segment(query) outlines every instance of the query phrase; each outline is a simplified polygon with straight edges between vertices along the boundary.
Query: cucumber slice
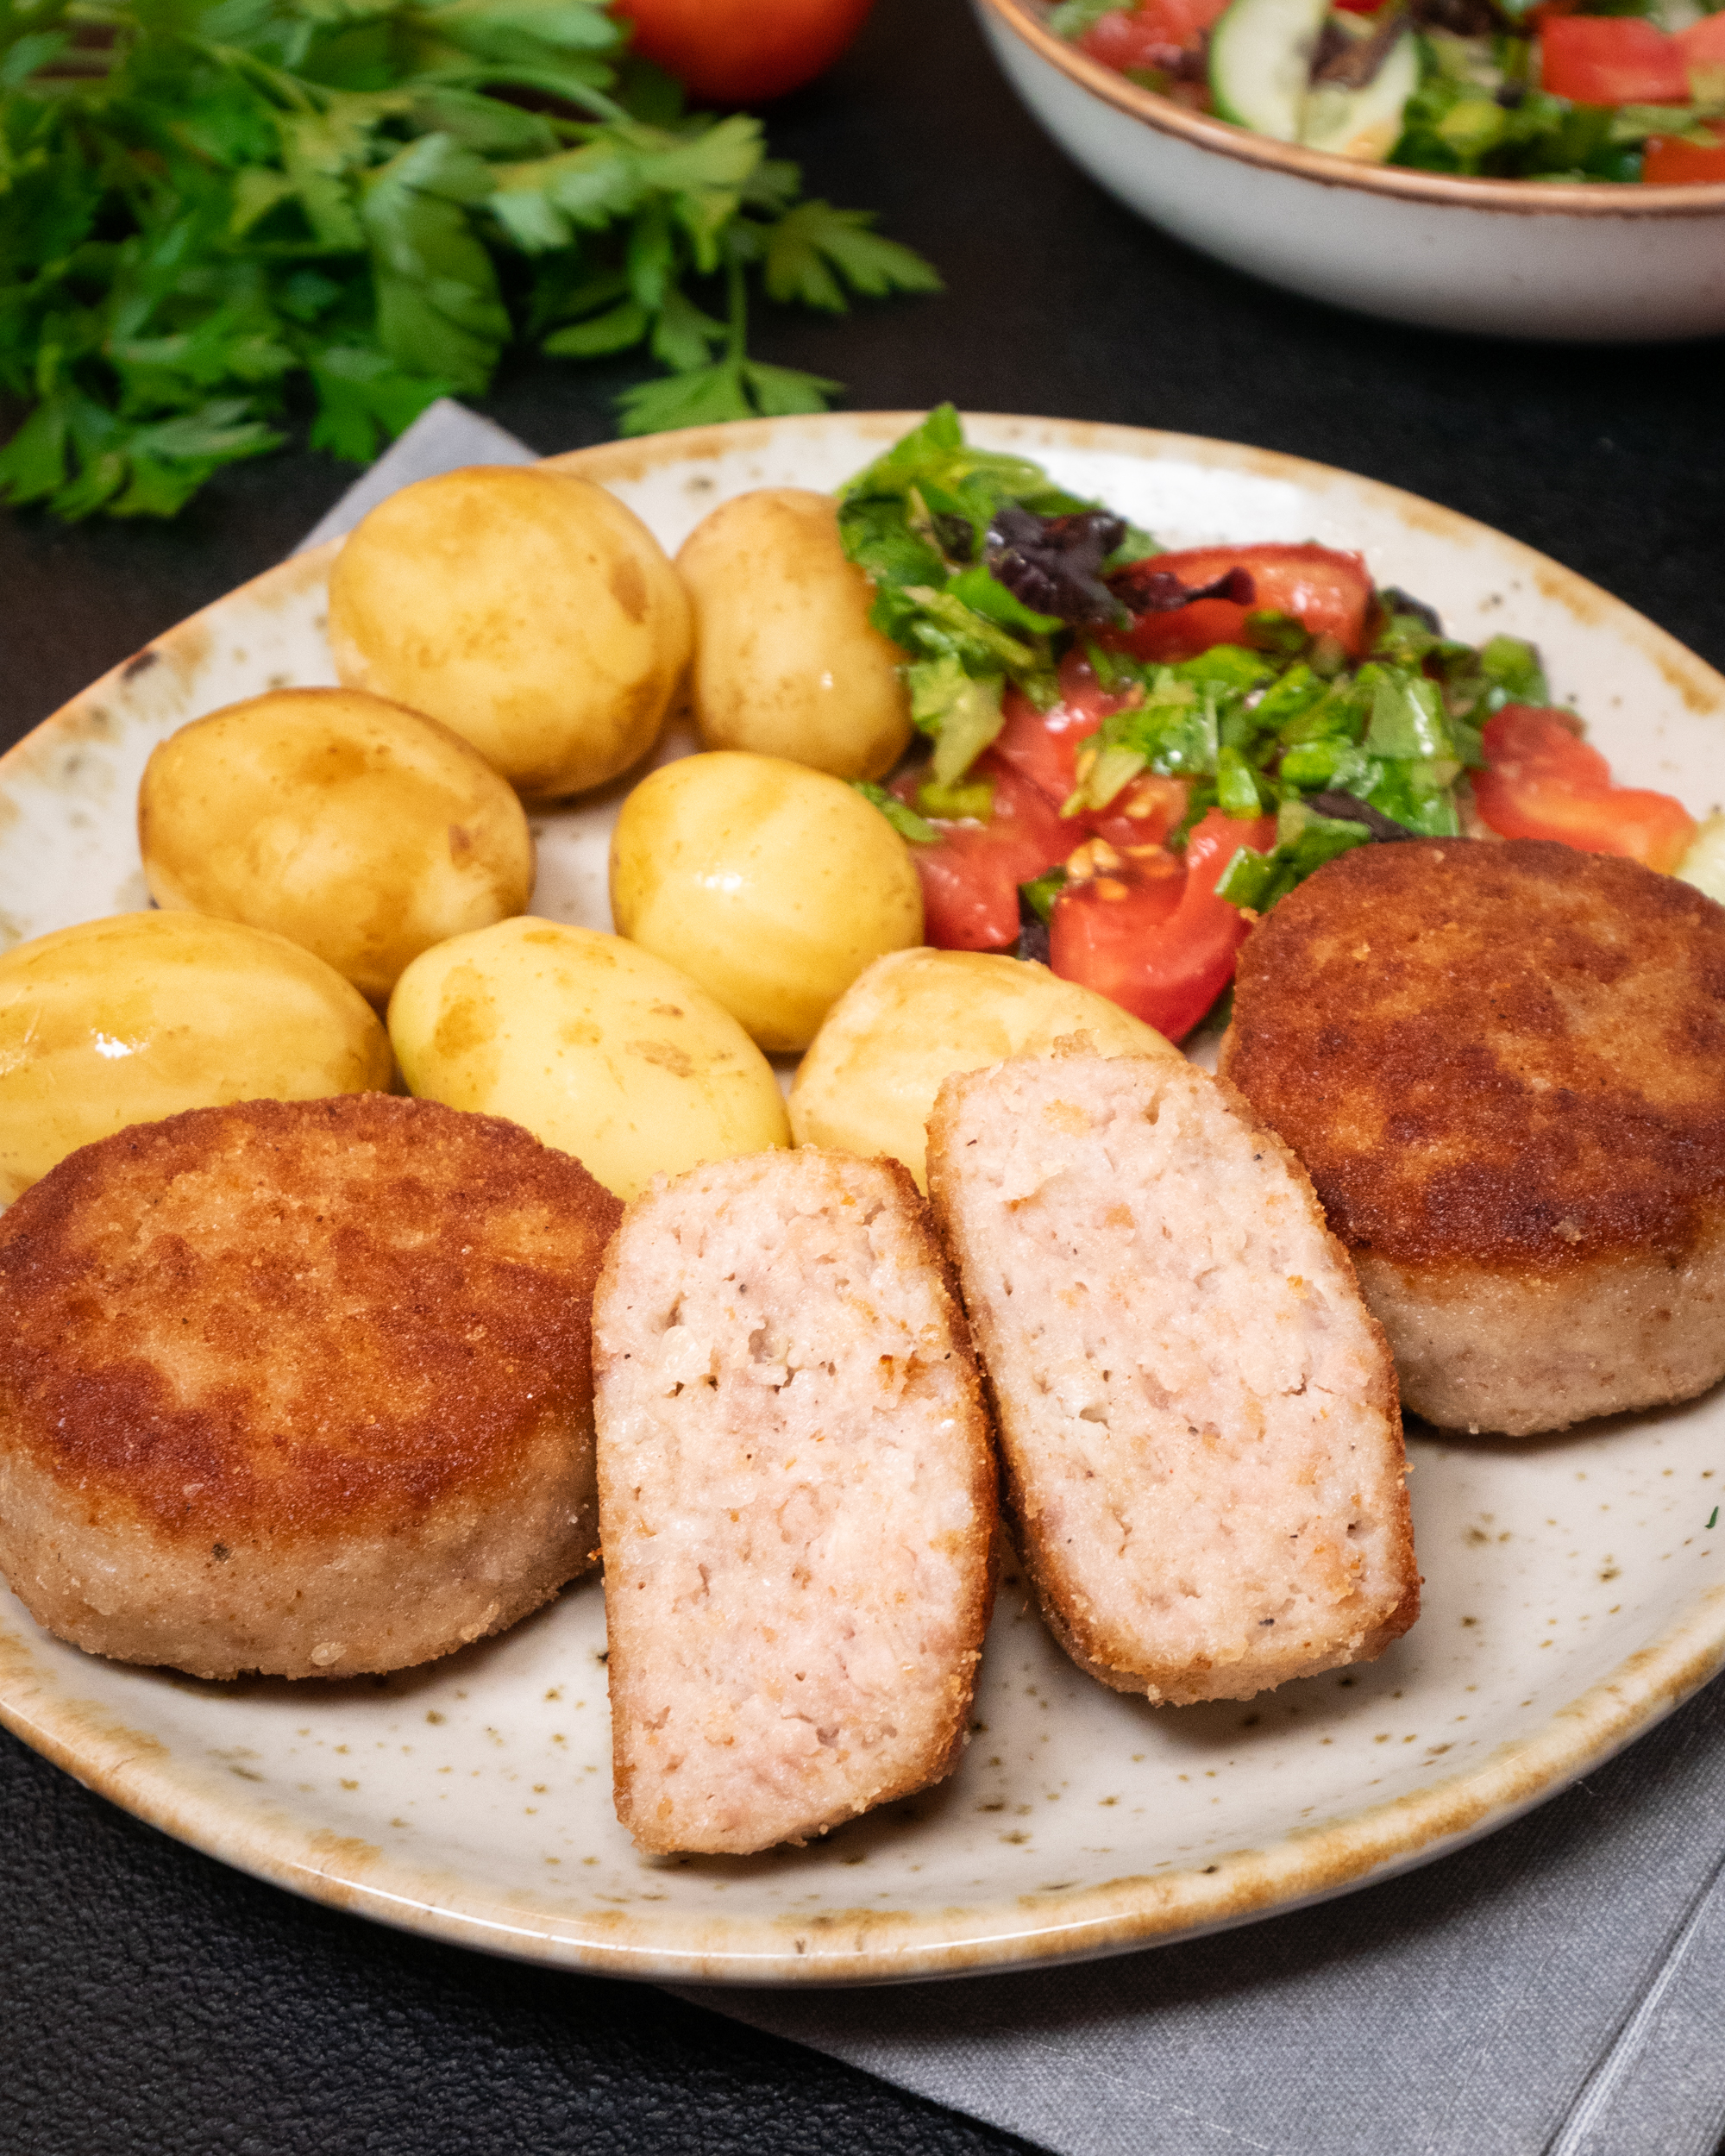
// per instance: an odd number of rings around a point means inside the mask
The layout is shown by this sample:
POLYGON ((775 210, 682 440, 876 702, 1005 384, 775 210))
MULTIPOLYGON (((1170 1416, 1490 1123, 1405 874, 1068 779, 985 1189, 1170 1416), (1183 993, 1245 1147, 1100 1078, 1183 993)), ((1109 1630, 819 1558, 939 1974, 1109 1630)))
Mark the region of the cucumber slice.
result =
POLYGON ((1388 157, 1402 132, 1404 108, 1418 85, 1420 71, 1416 41, 1410 30, 1402 35, 1387 54, 1371 82, 1354 91, 1336 84, 1317 84, 1306 95, 1298 140, 1306 146, 1358 162, 1382 162, 1388 157))
POLYGON ((1313 52, 1332 0, 1233 0, 1212 32, 1209 66, 1210 84, 1218 116, 1272 139, 1289 142, 1300 140, 1313 52))

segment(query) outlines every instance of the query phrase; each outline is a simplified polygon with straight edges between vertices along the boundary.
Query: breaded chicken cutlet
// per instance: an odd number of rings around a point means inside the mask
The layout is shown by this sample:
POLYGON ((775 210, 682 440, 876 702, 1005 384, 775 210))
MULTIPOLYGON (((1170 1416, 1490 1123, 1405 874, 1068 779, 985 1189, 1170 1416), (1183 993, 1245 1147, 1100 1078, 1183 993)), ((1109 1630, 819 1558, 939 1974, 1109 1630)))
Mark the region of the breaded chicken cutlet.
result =
POLYGON ((599 1460, 617 1812, 644 1850, 746 1853, 809 1836, 944 1777, 963 1745, 991 1601, 996 1474, 968 1332, 914 1184, 899 1163, 805 1150, 750 1155, 696 1169, 632 1202, 605 1265, 594 1306, 599 1460))
POLYGON ((1228 1087, 1182 1061, 1070 1054, 1017 1059, 944 1081, 929 1128, 930 1194, 956 1265, 998 1419, 1009 1514, 1050 1627, 1079 1664, 1109 1686, 1172 1705, 1241 1697, 1325 1669, 1373 1658, 1415 1620, 1419 1600, 1395 1381, 1385 1344, 1296 1161, 1228 1087))
POLYGON ((1446 1427, 1520 1435, 1563 1428, 1588 1417, 1690 1398, 1725 1375, 1725 910, 1687 885, 1627 861, 1541 841, 1407 843, 1359 848, 1329 863, 1276 906, 1244 947, 1221 1068, 1302 1160, 1395 1351, 1405 1407, 1446 1427))
POLYGON ((515 1623, 596 1557, 590 1325, 591 1291, 620 1206, 580 1165, 509 1123, 422 1101, 364 1094, 335 1099, 212 1106, 127 1130, 71 1155, 0 1217, 0 1567, 38 1622, 92 1652, 208 1677, 348 1675, 414 1665, 515 1623))

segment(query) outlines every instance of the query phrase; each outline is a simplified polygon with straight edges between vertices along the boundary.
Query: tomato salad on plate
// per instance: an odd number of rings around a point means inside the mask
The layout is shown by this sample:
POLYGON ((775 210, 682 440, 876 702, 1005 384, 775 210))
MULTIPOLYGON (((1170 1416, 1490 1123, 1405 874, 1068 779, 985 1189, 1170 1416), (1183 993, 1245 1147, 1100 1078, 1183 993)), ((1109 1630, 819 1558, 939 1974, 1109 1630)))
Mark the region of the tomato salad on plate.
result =
POLYGON ((1725 15, 1687 0, 1064 0, 1045 12, 1049 26, 1090 57, 1141 85, 1269 137, 1368 161, 1480 178, 1666 184, 1725 181, 1725 15))
POLYGON ((906 652, 912 715, 929 752, 883 785, 862 787, 907 842, 922 881, 927 941, 941 948, 1033 956, 1176 1039, 1194 1030, 1223 993, 1251 924, 1308 874, 1351 847, 1419 837, 1538 837, 1632 857, 1725 896, 1725 819, 1701 826, 1672 796, 1617 785, 1572 713, 1552 706, 1537 651, 1507 634, 1477 647, 1447 636, 1433 611, 1402 592, 1377 587, 1361 556, 1313 544, 1215 545, 1171 553, 1107 508, 1063 492, 1034 462, 967 444, 956 411, 943 406, 841 491, 838 523, 846 553, 873 581, 873 624, 906 652))

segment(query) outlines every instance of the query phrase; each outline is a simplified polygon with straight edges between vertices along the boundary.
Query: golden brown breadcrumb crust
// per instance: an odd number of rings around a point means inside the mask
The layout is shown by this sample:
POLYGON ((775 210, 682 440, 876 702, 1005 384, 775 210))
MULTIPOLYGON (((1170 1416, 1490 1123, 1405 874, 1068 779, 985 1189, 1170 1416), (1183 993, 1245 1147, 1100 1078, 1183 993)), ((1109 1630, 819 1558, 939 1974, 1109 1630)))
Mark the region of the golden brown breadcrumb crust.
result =
POLYGON ((919 1772, 878 1802, 908 1796, 942 1781, 956 1768, 965 1745, 976 1680, 997 1589, 1001 1500, 1000 1457, 990 1399, 975 1348, 957 1273, 938 1229, 932 1206, 903 1163, 881 1155, 871 1164, 886 1173, 905 1211, 906 1236, 919 1245, 932 1268, 938 1271, 949 1338, 975 1443, 971 1448, 975 1465, 970 1491, 974 1526, 963 1541, 963 1553, 975 1562, 975 1590, 956 1624, 965 1642, 961 1670, 950 1687, 951 1707, 946 1731, 932 1738, 919 1772))
POLYGON ((446 1497, 507 1488, 524 1425, 590 1415, 589 1289, 621 1207, 579 1164, 511 1124, 420 1101, 368 1094, 307 1102, 253 1101, 195 1111, 123 1131, 72 1155, 0 1219, 0 1436, 76 1497, 88 1520, 145 1526, 158 1547, 264 1537, 275 1550, 345 1533, 411 1535, 446 1497))
POLYGON ((1403 1263, 1565 1270, 1634 1248, 1681 1260, 1725 1206, 1725 910, 1692 887, 1625 859, 1584 853, 1555 843, 1440 841, 1363 846, 1330 862, 1276 906, 1244 947, 1221 1068, 1305 1163, 1333 1227, 1351 1248, 1403 1263))

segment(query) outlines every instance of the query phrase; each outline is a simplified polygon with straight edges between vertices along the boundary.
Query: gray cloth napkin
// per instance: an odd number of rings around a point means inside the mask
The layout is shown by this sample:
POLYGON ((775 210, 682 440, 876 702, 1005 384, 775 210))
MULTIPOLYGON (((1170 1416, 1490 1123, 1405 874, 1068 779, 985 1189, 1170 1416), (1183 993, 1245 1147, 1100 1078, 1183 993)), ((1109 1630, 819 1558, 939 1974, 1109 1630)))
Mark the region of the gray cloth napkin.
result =
POLYGON ((1725 1784, 1725 1686, 1716 1684, 1628 1753, 1515 1825, 1437 1865, 1320 1906, 1197 1940, 1077 1967, 854 1993, 690 1990, 681 1996, 826 2053, 1070 2156, 1220 2156, 1258 2150, 1286 2156, 1712 2156, 1725 2129, 1725 1891, 1719 1858, 1725 1784))
POLYGON ((436 400, 343 495, 293 551, 298 555, 352 530, 369 511, 391 494, 414 481, 475 463, 521 465, 537 461, 537 454, 493 423, 446 398, 436 400))
MULTIPOLYGON (((684 1990, 679 1995, 760 2028, 793 2039, 1068 2156, 1714 2156, 1725 2129, 1725 1686, 1716 1683, 1627 1753, 1527 1818, 1441 1863, 1328 1903, 1208 1938, 1106 1961, 1009 1976, 853 1991, 684 1990)), ((492 423, 445 400, 432 406, 316 528, 306 545, 338 535, 399 486, 468 462, 531 461, 532 453, 492 423)))

